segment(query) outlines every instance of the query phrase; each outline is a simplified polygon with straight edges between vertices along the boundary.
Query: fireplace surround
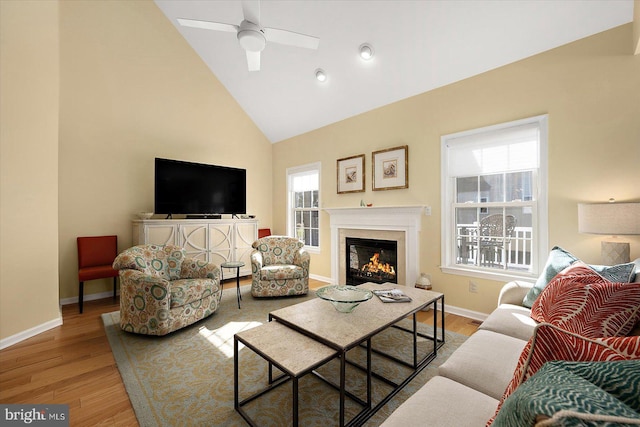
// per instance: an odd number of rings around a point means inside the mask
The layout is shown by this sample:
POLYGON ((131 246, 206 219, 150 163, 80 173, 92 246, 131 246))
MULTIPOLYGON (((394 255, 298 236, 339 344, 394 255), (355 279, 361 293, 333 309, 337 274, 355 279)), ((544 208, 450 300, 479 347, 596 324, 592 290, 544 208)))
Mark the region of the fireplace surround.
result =
POLYGON ((422 216, 425 212, 425 206, 391 206, 387 207, 333 208, 323 209, 330 215, 331 235, 331 266, 332 282, 336 284, 346 284, 346 237, 352 237, 370 239, 391 240, 397 242, 397 283, 401 285, 413 285, 419 275, 420 269, 419 261, 420 257, 419 245, 422 216))

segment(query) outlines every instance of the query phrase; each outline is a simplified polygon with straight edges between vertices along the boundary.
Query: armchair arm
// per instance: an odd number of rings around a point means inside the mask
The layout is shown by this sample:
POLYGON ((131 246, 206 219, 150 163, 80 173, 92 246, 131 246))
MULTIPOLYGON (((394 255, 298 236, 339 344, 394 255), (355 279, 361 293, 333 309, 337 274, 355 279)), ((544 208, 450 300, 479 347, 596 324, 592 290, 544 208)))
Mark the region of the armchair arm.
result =
POLYGON ((310 256, 308 252, 303 248, 301 248, 295 253, 293 263, 298 266, 302 267, 305 271, 306 272, 308 272, 310 263, 310 256))
POLYGON ((144 293, 148 293, 152 287, 158 287, 163 289, 167 295, 166 298, 169 299, 170 287, 170 282, 158 276, 153 276, 137 270, 125 269, 127 270, 120 270, 119 275, 124 289, 120 292, 128 292, 132 297, 137 294, 144 293))
POLYGON ((185 258, 182 263, 180 277, 192 279, 201 278, 207 278, 212 279, 219 283, 220 279, 220 269, 216 264, 192 258, 185 258))
POLYGON ((527 282, 523 281, 512 281, 504 285, 500 292, 498 299, 498 306, 502 304, 507 304, 522 305, 523 299, 527 294, 530 289, 534 286, 534 283, 527 282))
POLYGON ((264 263, 262 254, 260 251, 254 250, 251 254, 250 258, 251 260, 252 267, 252 271, 255 272, 260 271, 262 268, 264 263))
POLYGON ((120 271, 121 286, 120 303, 120 327, 126 331, 151 335, 164 335, 171 331, 172 319, 170 315, 171 289, 170 282, 160 277, 149 275, 139 271, 126 269, 120 271))

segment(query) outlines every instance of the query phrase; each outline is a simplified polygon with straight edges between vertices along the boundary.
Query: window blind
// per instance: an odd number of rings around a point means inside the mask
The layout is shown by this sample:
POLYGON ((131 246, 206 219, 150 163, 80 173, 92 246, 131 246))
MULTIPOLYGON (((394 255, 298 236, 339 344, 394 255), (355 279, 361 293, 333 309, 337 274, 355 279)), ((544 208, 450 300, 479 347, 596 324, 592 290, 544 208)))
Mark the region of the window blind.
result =
POLYGON ((448 169, 450 177, 476 176, 497 173, 536 169, 540 166, 539 151, 539 136, 540 130, 538 124, 529 124, 478 133, 451 138, 447 141, 448 159, 448 169))

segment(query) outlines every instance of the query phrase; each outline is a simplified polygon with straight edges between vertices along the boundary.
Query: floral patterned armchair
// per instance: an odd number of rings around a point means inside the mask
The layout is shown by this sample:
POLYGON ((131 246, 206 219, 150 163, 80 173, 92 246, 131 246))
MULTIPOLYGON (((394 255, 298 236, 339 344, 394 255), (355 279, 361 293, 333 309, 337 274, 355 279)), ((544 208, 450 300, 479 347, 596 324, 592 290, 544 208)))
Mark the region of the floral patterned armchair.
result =
POLYGON ((170 245, 141 245, 127 249, 117 256, 112 267, 118 270, 121 283, 120 302, 120 327, 126 331, 141 334, 161 336, 191 324, 208 316, 217 310, 222 294, 220 283, 220 270, 217 265, 186 257, 186 251, 181 247, 170 245))
POLYGON ((257 240, 251 245, 254 249, 251 255, 252 273, 251 295, 255 297, 266 297, 289 296, 307 294, 308 288, 310 256, 303 248, 304 244, 297 239, 284 236, 269 236, 257 240))

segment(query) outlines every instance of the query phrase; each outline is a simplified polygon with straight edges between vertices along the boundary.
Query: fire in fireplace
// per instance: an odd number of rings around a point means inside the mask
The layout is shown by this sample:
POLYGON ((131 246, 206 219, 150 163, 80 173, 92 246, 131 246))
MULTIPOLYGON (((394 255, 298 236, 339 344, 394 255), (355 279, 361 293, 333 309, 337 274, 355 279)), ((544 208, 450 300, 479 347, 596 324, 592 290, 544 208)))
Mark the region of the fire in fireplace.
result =
POLYGON ((346 263, 349 267, 346 272, 346 284, 355 286, 366 282, 383 283, 388 282, 393 283, 397 283, 397 242, 386 240, 354 238, 346 237, 346 263))

